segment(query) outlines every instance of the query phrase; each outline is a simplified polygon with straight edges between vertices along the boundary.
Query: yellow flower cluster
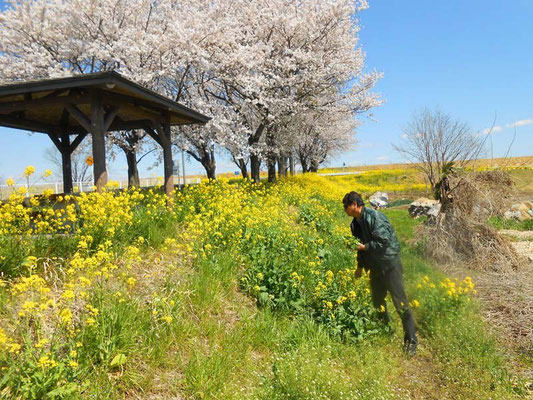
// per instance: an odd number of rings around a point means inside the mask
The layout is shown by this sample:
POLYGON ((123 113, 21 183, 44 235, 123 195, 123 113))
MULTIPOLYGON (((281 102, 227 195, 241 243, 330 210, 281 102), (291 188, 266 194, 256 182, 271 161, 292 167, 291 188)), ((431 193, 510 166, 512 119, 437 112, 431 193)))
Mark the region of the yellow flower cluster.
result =
MULTIPOLYGON (((437 283, 432 282, 428 276, 424 276, 421 283, 417 284, 417 288, 423 295, 424 300, 434 302, 433 306, 436 307, 442 305, 457 305, 463 302, 469 302, 471 293, 473 295, 477 294, 474 283, 469 275, 462 280, 446 278, 443 280, 437 283)), ((420 304, 418 300, 414 300, 409 304, 416 309, 420 304)))
POLYGON ((27 177, 31 176, 35 171, 35 167, 30 165, 31 166, 27 166, 24 172, 24 175, 27 177))
MULTIPOLYGON (((244 181, 234 184, 222 179, 215 183, 206 181, 197 186, 178 191, 169 200, 159 188, 143 191, 136 189, 120 191, 105 190, 101 193, 79 193, 56 197, 49 191, 24 203, 25 189, 11 193, 9 200, 0 207, 0 235, 18 240, 22 248, 31 249, 32 240, 43 235, 66 235, 75 244, 68 258, 59 260, 45 259, 28 254, 23 265, 28 273, 7 283, 8 305, 14 317, 5 327, 17 326, 21 329, 41 330, 28 335, 33 341, 24 345, 35 348, 41 368, 51 368, 58 362, 75 368, 78 362, 74 355, 64 360, 51 353, 43 353, 56 336, 72 340, 82 326, 98 329, 103 313, 90 300, 97 287, 112 287, 120 303, 127 300, 123 293, 134 293, 143 283, 130 267, 141 259, 141 247, 147 242, 141 237, 121 246, 120 240, 133 229, 139 215, 153 223, 169 218, 180 223, 174 237, 162 238, 162 250, 168 253, 181 253, 204 259, 219 250, 234 251, 236 264, 243 265, 245 256, 262 257, 253 251, 263 248, 277 254, 281 260, 297 250, 302 256, 289 266, 282 282, 294 293, 299 293, 308 287, 319 307, 325 307, 332 319, 343 306, 355 301, 365 302, 368 296, 362 280, 356 282, 353 268, 324 267, 324 232, 339 237, 350 236, 348 225, 322 226, 333 212, 325 202, 312 198, 315 193, 340 205, 340 199, 348 191, 370 192, 382 188, 369 182, 374 179, 380 180, 379 173, 373 172, 354 177, 323 178, 311 173, 286 179, 273 186, 257 185, 244 181)), ((170 324, 176 317, 174 300, 162 294, 155 294, 149 305, 155 323, 162 326, 170 324)), ((267 268, 242 278, 258 296, 272 279, 267 268)), ((14 353, 21 352, 21 346, 0 330, 0 349, 14 353)), ((416 188, 410 181, 384 190, 399 190, 416 188)), ((36 169, 28 167, 25 172, 26 178, 34 173, 36 169)), ((388 173, 401 177, 404 171, 388 173)), ((272 301, 273 293, 265 293, 272 301)), ((109 189, 117 186, 110 183, 109 189)))
POLYGON ((325 198, 340 201, 346 193, 353 190, 363 194, 369 195, 377 191, 396 192, 403 192, 424 191, 426 187, 418 171, 411 169, 392 169, 390 170, 375 170, 367 171, 354 175, 331 176, 326 179, 316 174, 305 174, 296 176, 289 179, 299 182, 303 185, 313 187, 315 192, 325 198))
MULTIPOLYGON (((43 234, 54 234, 72 231, 70 238, 77 241, 77 250, 70 259, 50 258, 38 259, 34 256, 27 256, 22 265, 31 274, 3 283, 9 295, 8 308, 13 310, 14 319, 8 324, 25 329, 38 330, 27 337, 35 338, 34 344, 28 341, 24 344, 37 350, 44 348, 52 337, 65 333, 72 336, 79 331, 79 325, 96 326, 100 311, 89 303, 93 289, 109 281, 122 282, 127 291, 135 286, 136 278, 129 273, 132 264, 141 259, 139 246, 144 244, 144 239, 140 237, 134 245, 126 246, 121 257, 117 260, 115 237, 117 233, 128 229, 133 222, 133 215, 143 201, 155 220, 162 210, 168 212, 166 197, 160 190, 155 189, 142 193, 139 189, 121 192, 83 193, 76 195, 57 196, 52 202, 49 193, 30 199, 29 207, 23 205, 23 194, 12 193, 8 201, 0 207, 0 235, 15 240, 23 248, 30 249, 36 237, 43 234), (46 273, 42 273, 43 265, 46 273), (99 244, 94 244, 97 239, 99 244)), ((2 330, 0 350, 18 352, 22 349, 21 345, 9 339, 2 330)), ((44 355, 39 364, 44 367, 53 367, 54 357, 44 355)), ((174 246, 174 239, 168 239, 164 245, 174 246)), ((70 360, 68 365, 75 366, 78 361, 70 360)), ((0 263, 6 259, 0 255, 0 263)))
POLYGON ((444 289, 447 296, 450 298, 458 299, 462 295, 472 292, 473 294, 477 294, 477 292, 474 288, 475 286, 471 278, 472 277, 467 277, 462 281, 458 281, 456 278, 453 282, 451 279, 447 278, 440 283, 440 287, 444 289))
POLYGON ((10 338, 2 328, 0 326, 0 354, 4 351, 6 351, 13 354, 17 354, 21 351, 21 346, 10 338))

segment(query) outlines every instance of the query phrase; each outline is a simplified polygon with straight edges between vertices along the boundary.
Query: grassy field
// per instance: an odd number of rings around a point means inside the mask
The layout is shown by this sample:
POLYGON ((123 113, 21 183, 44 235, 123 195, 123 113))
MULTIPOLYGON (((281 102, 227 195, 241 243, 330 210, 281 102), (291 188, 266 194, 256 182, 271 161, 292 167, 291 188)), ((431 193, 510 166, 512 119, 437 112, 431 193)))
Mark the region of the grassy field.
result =
POLYGON ((375 172, 365 175, 326 178, 313 175, 295 177, 275 185, 218 182, 199 185, 177 193, 170 204, 158 191, 95 193, 68 199, 62 213, 42 199, 27 210, 17 207, 18 197, 1 209, 0 263, 4 276, 0 289, 0 393, 3 398, 79 398, 120 399, 180 398, 203 399, 520 399, 528 395, 527 382, 517 375, 504 352, 481 319, 474 288, 468 277, 450 280, 419 255, 417 248, 409 245, 416 223, 404 210, 387 210, 401 240, 406 287, 419 331, 420 347, 417 357, 409 358, 402 353, 402 328, 395 311, 390 326, 383 326, 370 304, 367 276, 357 281, 352 275, 356 266, 348 226, 350 222, 339 204, 343 194, 350 189, 369 194, 381 188, 399 197, 420 195, 421 187, 404 171, 375 172), (65 231, 66 221, 76 229, 65 231))
MULTIPOLYGON (((504 168, 509 169, 516 168, 521 169, 529 167, 533 167, 533 156, 524 156, 520 157, 515 157, 484 159, 479 159, 472 162, 472 166, 475 168, 504 168)), ((392 164, 385 164, 363 165, 340 167, 327 167, 319 169, 318 173, 339 172, 366 171, 377 170, 384 171, 382 170, 399 169, 409 169, 413 167, 413 163, 396 163, 392 164)))

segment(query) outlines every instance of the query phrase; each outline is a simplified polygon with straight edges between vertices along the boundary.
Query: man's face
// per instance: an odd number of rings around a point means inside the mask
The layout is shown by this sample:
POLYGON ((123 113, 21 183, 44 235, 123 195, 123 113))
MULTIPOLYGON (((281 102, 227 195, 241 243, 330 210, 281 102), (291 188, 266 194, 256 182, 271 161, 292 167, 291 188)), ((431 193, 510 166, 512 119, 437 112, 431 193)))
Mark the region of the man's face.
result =
POLYGON ((355 203, 353 203, 347 207, 345 207, 345 211, 348 216, 358 218, 360 217, 363 207, 364 206, 357 206, 357 204, 355 203))

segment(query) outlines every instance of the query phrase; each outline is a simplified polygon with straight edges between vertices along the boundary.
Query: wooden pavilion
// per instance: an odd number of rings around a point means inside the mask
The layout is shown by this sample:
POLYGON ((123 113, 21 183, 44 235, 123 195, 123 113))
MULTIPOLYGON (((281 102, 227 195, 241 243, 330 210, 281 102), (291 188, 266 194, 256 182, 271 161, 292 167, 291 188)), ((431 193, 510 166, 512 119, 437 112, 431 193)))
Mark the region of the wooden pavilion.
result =
POLYGON ((168 195, 173 189, 171 138, 171 126, 189 124, 206 124, 210 118, 126 79, 116 72, 104 72, 100 73, 79 75, 65 78, 11 83, 0 87, 0 126, 8 127, 47 134, 61 153, 63 174, 64 192, 71 192, 73 187, 71 164, 71 154, 89 133, 92 137, 92 151, 94 163, 94 183, 99 191, 107 184, 107 175, 105 153, 105 132, 110 131, 144 129, 163 149, 165 190, 168 195))

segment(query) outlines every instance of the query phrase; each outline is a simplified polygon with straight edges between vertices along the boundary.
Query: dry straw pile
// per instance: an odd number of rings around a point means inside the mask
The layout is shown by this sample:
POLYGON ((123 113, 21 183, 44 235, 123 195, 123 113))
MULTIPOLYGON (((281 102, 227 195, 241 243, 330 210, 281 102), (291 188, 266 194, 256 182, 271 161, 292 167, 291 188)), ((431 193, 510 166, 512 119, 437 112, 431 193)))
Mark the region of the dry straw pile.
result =
POLYGON ((462 263, 478 270, 505 271, 518 268, 526 262, 524 258, 518 255, 507 239, 498 234, 496 230, 485 223, 489 216, 501 216, 505 210, 505 206, 510 202, 513 195, 513 182, 507 173, 503 171, 489 171, 475 172, 455 171, 446 177, 441 192, 441 198, 442 206, 440 215, 433 221, 423 226, 419 233, 424 250, 428 256, 440 263, 462 263))

